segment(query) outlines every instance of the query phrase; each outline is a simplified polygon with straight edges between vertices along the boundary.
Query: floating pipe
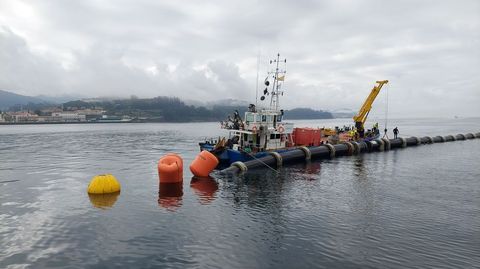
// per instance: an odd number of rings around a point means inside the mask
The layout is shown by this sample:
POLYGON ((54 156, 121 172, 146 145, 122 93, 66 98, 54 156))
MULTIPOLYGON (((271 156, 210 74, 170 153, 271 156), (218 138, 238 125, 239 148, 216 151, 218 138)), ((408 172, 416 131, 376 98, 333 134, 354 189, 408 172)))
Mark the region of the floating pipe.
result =
POLYGON ((221 173, 231 173, 246 172, 251 169, 262 167, 266 165, 277 167, 293 162, 314 159, 327 159, 342 156, 348 156, 366 152, 381 151, 387 151, 396 148, 402 148, 427 144, 440 143, 471 139, 480 138, 480 132, 473 134, 471 133, 463 134, 429 137, 431 136, 402 138, 388 139, 384 138, 371 141, 363 141, 359 142, 351 141, 333 145, 331 144, 326 144, 319 146, 305 147, 301 147, 285 152, 273 152, 266 156, 244 162, 239 162, 232 163, 230 167, 221 170, 221 173))

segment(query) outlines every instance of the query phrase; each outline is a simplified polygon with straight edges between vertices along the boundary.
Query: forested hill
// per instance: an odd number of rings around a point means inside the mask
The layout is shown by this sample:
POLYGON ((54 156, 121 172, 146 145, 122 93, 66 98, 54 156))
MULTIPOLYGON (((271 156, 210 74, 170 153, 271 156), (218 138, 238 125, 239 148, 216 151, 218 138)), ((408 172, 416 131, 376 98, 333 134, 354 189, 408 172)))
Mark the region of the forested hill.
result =
MULTIPOLYGON (((82 101, 73 101, 62 104, 65 110, 73 110, 85 108, 101 108, 106 110, 107 114, 120 116, 127 115, 134 118, 144 118, 149 121, 168 122, 212 121, 218 121, 225 120, 228 115, 232 115, 236 109, 242 116, 248 107, 242 106, 230 106, 215 105, 209 108, 199 106, 187 105, 178 98, 170 97, 157 97, 150 99, 129 99, 109 101, 86 102, 82 101)), ((333 118, 331 113, 324 111, 319 111, 306 108, 298 108, 290 110, 285 110, 285 119, 326 119, 333 118)))
POLYGON ((225 120, 227 116, 237 110, 242 114, 246 111, 247 107, 233 106, 227 106, 215 105, 208 109, 204 107, 200 106, 187 105, 177 97, 157 97, 149 99, 128 99, 108 101, 96 101, 92 102, 78 101, 73 101, 62 104, 65 110, 72 110, 88 108, 102 108, 109 115, 122 116, 126 115, 135 118, 140 118, 150 122, 181 122, 204 121, 218 121, 225 120))
MULTIPOLYGON (((211 105, 208 107, 188 105, 178 98, 174 97, 155 97, 157 98, 141 99, 137 98, 114 100, 92 100, 86 101, 82 100, 72 101, 57 105, 55 107, 68 111, 74 111, 84 109, 99 109, 104 110, 106 115, 111 116, 129 116, 134 119, 151 122, 179 122, 220 121, 224 120, 236 110, 243 116, 247 109, 247 105, 233 105, 230 103, 227 105, 211 105)), ((332 118, 332 114, 325 111, 318 111, 306 108, 298 108, 285 111, 285 119, 325 119, 332 118)), ((10 107, 10 111, 28 110, 40 113, 44 109, 51 109, 54 105, 42 103, 33 104, 32 102, 26 105, 10 107)))

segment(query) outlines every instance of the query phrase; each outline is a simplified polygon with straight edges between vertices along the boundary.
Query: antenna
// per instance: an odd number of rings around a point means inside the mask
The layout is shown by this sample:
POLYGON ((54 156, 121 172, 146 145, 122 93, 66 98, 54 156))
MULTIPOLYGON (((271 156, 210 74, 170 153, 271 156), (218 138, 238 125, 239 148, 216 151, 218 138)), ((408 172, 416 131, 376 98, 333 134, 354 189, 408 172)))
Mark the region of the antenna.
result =
POLYGON ((255 107, 258 107, 258 88, 259 72, 259 61, 260 55, 261 53, 260 48, 259 48, 257 56, 257 66, 256 83, 256 92, 255 107))
MULTIPOLYGON (((275 67, 270 71, 265 79, 264 84, 267 87, 263 90, 263 94, 260 98, 261 101, 264 101, 266 96, 271 95, 270 106, 269 110, 278 110, 279 106, 279 96, 282 95, 283 97, 283 91, 280 91, 282 84, 280 84, 280 81, 284 82, 285 78, 286 70, 286 59, 280 60, 280 54, 278 53, 276 59, 270 61, 270 65, 274 64, 275 67), (281 62, 284 63, 284 69, 282 70, 278 67, 281 62), (273 82, 270 84, 269 78, 273 78, 273 82), (267 89, 272 85, 271 92, 267 89)), ((258 77, 258 71, 256 76, 258 77)), ((258 84, 258 78, 257 82, 258 84)))
MULTIPOLYGON (((270 61, 271 65, 273 62, 276 66, 275 67, 275 71, 271 72, 269 72, 269 74, 273 74, 273 80, 271 96, 270 109, 277 110, 278 110, 279 104, 279 95, 284 93, 280 91, 280 86, 279 81, 284 81, 286 70, 280 70, 279 67, 280 59, 280 55, 278 52, 277 57, 277 59, 273 60, 270 61), (280 77, 279 78, 279 74, 284 76, 280 77)), ((286 68, 286 59, 284 59, 280 62, 284 62, 286 68)))

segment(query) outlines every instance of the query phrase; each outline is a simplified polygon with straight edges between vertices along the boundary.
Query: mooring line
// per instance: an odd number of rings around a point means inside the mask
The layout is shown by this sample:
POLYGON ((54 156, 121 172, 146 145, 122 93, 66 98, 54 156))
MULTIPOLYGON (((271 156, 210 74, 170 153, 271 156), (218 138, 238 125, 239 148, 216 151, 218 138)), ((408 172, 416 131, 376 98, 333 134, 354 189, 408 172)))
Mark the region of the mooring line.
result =
POLYGON ((264 165, 278 174, 279 172, 267 164, 261 160, 257 158, 251 154, 243 150, 241 151, 247 154, 264 165))

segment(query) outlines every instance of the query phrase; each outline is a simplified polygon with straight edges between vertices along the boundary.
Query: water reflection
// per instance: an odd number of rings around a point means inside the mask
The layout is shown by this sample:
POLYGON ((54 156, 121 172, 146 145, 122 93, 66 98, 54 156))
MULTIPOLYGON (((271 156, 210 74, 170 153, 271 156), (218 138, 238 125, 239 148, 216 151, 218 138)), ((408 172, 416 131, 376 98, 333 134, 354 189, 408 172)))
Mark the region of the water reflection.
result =
POLYGON ((183 187, 183 182, 178 182, 180 183, 160 183, 159 186, 159 195, 158 202, 159 206, 160 206, 167 209, 167 210, 174 211, 182 205, 183 187))
POLYGON ((191 181, 190 186, 194 191, 194 192, 199 198, 199 202, 202 204, 208 204, 212 202, 216 197, 215 193, 218 189, 218 184, 214 178, 210 177, 197 177, 193 176, 191 181))
POLYGON ((121 192, 114 192, 116 193, 100 194, 88 194, 91 204, 95 207, 103 209, 107 209, 113 206, 116 202, 120 193, 121 192))
POLYGON ((306 174, 310 174, 314 175, 319 174, 321 168, 321 164, 320 161, 309 161, 307 162, 306 162, 304 167, 305 171, 306 174))
POLYGON ((359 157, 354 160, 354 165, 355 167, 354 171, 354 175, 359 179, 363 180, 367 180, 368 178, 368 173, 365 167, 363 158, 361 157, 359 157))

